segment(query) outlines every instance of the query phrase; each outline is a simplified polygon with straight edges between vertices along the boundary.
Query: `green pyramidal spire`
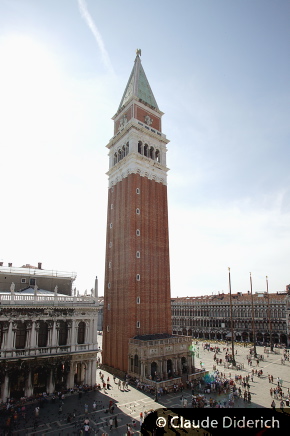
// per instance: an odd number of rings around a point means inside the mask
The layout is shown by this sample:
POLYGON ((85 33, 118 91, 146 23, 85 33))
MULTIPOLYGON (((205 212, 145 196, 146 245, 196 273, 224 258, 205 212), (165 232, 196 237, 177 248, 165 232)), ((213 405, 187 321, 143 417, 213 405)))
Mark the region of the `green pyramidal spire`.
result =
POLYGON ((121 109, 131 98, 133 96, 142 101, 148 104, 158 110, 158 106, 156 101, 141 63, 140 54, 141 56, 141 50, 136 50, 137 54, 131 74, 126 87, 118 109, 121 109))

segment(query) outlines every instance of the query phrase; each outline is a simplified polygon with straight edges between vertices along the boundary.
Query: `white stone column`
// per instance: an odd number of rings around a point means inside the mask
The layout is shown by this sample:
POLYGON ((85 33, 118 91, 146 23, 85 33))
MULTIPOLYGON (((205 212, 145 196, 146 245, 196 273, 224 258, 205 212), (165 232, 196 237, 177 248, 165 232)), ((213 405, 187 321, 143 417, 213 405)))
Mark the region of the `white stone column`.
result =
POLYGON ((52 329, 52 341, 51 345, 52 347, 56 347, 58 346, 57 341, 57 332, 56 323, 58 322, 54 321, 52 329))
POLYGON ((89 385, 90 384, 91 372, 91 366, 92 368, 91 362, 92 364, 91 360, 87 360, 89 361, 86 361, 86 365, 85 378, 84 382, 89 385))
POLYGON ((145 376, 145 366, 143 361, 141 361, 141 381, 145 376))
POLYGON ((85 323, 86 327, 85 334, 85 344, 89 344, 90 342, 90 330, 89 326, 90 326, 89 320, 86 320, 85 323))
POLYGON ((8 322, 4 322, 3 331, 4 335, 3 336, 2 345, 2 349, 3 351, 8 349, 9 337, 9 330, 11 329, 10 335, 12 331, 12 324, 8 322), (10 326, 11 324, 11 328, 10 326))
POLYGON ((81 383, 87 383, 85 382, 87 369, 88 367, 87 362, 81 362, 81 383))
MULTIPOLYGON (((30 335, 30 344, 27 344, 28 349, 29 348, 33 348, 33 350, 36 346, 36 322, 34 321, 32 321, 32 323, 30 335)), ((38 330, 39 328, 39 323, 38 325, 38 330)))
POLYGON ((53 393, 55 389, 55 385, 53 375, 53 371, 51 368, 50 372, 47 385, 46 389, 48 394, 52 394, 53 393))
POLYGON ((70 366, 70 370, 67 379, 67 389, 70 389, 74 387, 74 383, 75 367, 75 363, 73 362, 71 362, 70 366))
POLYGON ((13 322, 11 321, 10 320, 6 336, 6 341, 5 348, 7 350, 11 350, 13 345, 13 335, 14 337, 13 322))
POLYGON ((31 374, 31 370, 30 370, 27 378, 25 382, 25 396, 27 397, 31 397, 33 394, 33 388, 31 374))
POLYGON ((92 320, 91 318, 91 337, 92 349, 96 349, 97 347, 97 318, 93 318, 92 320))
POLYGON ((3 403, 6 403, 7 399, 10 397, 9 382, 9 378, 7 374, 6 374, 3 382, 1 388, 1 399, 3 403))
POLYGON ((93 386, 96 384, 96 363, 95 359, 92 359, 91 362, 91 371, 90 382, 89 384, 93 386))
POLYGON ((71 351, 75 351, 76 349, 76 323, 75 319, 72 320, 71 337, 71 351))
POLYGON ((15 348, 16 332, 18 327, 18 323, 16 322, 12 322, 12 335, 9 335, 9 340, 11 341, 9 345, 10 345, 9 348, 11 349, 15 348))

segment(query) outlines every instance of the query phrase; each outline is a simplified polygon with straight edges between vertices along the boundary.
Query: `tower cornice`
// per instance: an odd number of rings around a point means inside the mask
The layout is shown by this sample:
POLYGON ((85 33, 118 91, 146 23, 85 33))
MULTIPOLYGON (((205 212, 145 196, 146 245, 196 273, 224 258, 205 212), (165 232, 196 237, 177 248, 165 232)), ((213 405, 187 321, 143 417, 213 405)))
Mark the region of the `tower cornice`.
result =
POLYGON ((166 135, 155 129, 153 129, 140 121, 135 119, 131 119, 123 128, 119 130, 117 134, 113 136, 110 141, 106 146, 109 150, 111 148, 128 133, 130 129, 134 128, 137 131, 139 131, 146 134, 155 139, 157 139, 165 144, 169 144, 170 140, 166 138, 166 135))
POLYGON ((105 174, 109 176, 109 187, 113 186, 131 174, 140 174, 141 177, 145 177, 151 180, 167 185, 167 173, 170 169, 163 165, 144 156, 142 156, 138 153, 131 153, 115 165, 105 174))

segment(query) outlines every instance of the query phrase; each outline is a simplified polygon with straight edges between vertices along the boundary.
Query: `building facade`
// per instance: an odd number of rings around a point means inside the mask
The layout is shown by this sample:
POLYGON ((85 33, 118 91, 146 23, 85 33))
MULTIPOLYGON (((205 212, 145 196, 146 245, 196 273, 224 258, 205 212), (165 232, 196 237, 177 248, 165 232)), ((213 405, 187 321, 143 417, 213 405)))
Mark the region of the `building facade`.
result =
POLYGON ((68 295, 72 295, 72 287, 73 283, 76 278, 76 273, 46 270, 42 268, 42 263, 38 263, 38 267, 27 264, 20 267, 13 267, 12 263, 8 263, 7 267, 0 262, 0 292, 8 290, 12 282, 14 283, 16 292, 20 291, 30 286, 34 287, 35 285, 39 288, 54 292, 55 286, 58 286, 58 292, 62 294, 68 295))
MULTIPOLYGON (((232 309, 234 338, 236 341, 253 342, 253 330, 255 337, 257 343, 265 343, 282 344, 290 345, 290 292, 268 293, 257 293, 253 294, 253 301, 250 292, 232 294, 232 309)), ((231 337, 230 298, 229 294, 222 293, 217 295, 194 297, 172 298, 172 309, 173 333, 191 336, 197 338, 225 340, 231 337)))
POLYGON ((22 291, 16 292, 13 281, 7 291, 0 292, 0 373, 1 399, 4 403, 9 398, 29 397, 41 392, 52 393, 63 389, 72 388, 77 384, 85 384, 94 385, 96 380, 96 362, 98 350, 97 337, 97 319, 98 303, 95 295, 85 296, 74 295, 70 296, 58 293, 57 286, 53 292, 40 289, 35 284, 34 288, 29 287, 22 291))
POLYGON ((168 141, 162 132, 161 119, 163 114, 159 109, 142 66, 138 50, 133 69, 114 120, 114 136, 107 146, 109 150, 109 177, 104 302, 103 341, 103 363, 108 367, 128 372, 130 368, 128 359, 130 339, 142 340, 145 345, 147 335, 155 336, 156 341, 162 335, 172 335, 170 296, 169 246, 168 229, 167 182, 166 154, 168 141))

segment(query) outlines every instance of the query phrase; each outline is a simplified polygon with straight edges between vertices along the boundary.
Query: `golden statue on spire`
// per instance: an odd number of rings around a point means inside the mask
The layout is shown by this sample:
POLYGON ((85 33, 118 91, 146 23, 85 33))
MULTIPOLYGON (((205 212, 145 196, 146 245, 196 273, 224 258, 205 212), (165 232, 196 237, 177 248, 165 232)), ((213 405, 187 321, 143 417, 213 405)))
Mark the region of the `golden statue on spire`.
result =
POLYGON ((141 49, 136 49, 136 54, 137 56, 141 56, 141 49))

